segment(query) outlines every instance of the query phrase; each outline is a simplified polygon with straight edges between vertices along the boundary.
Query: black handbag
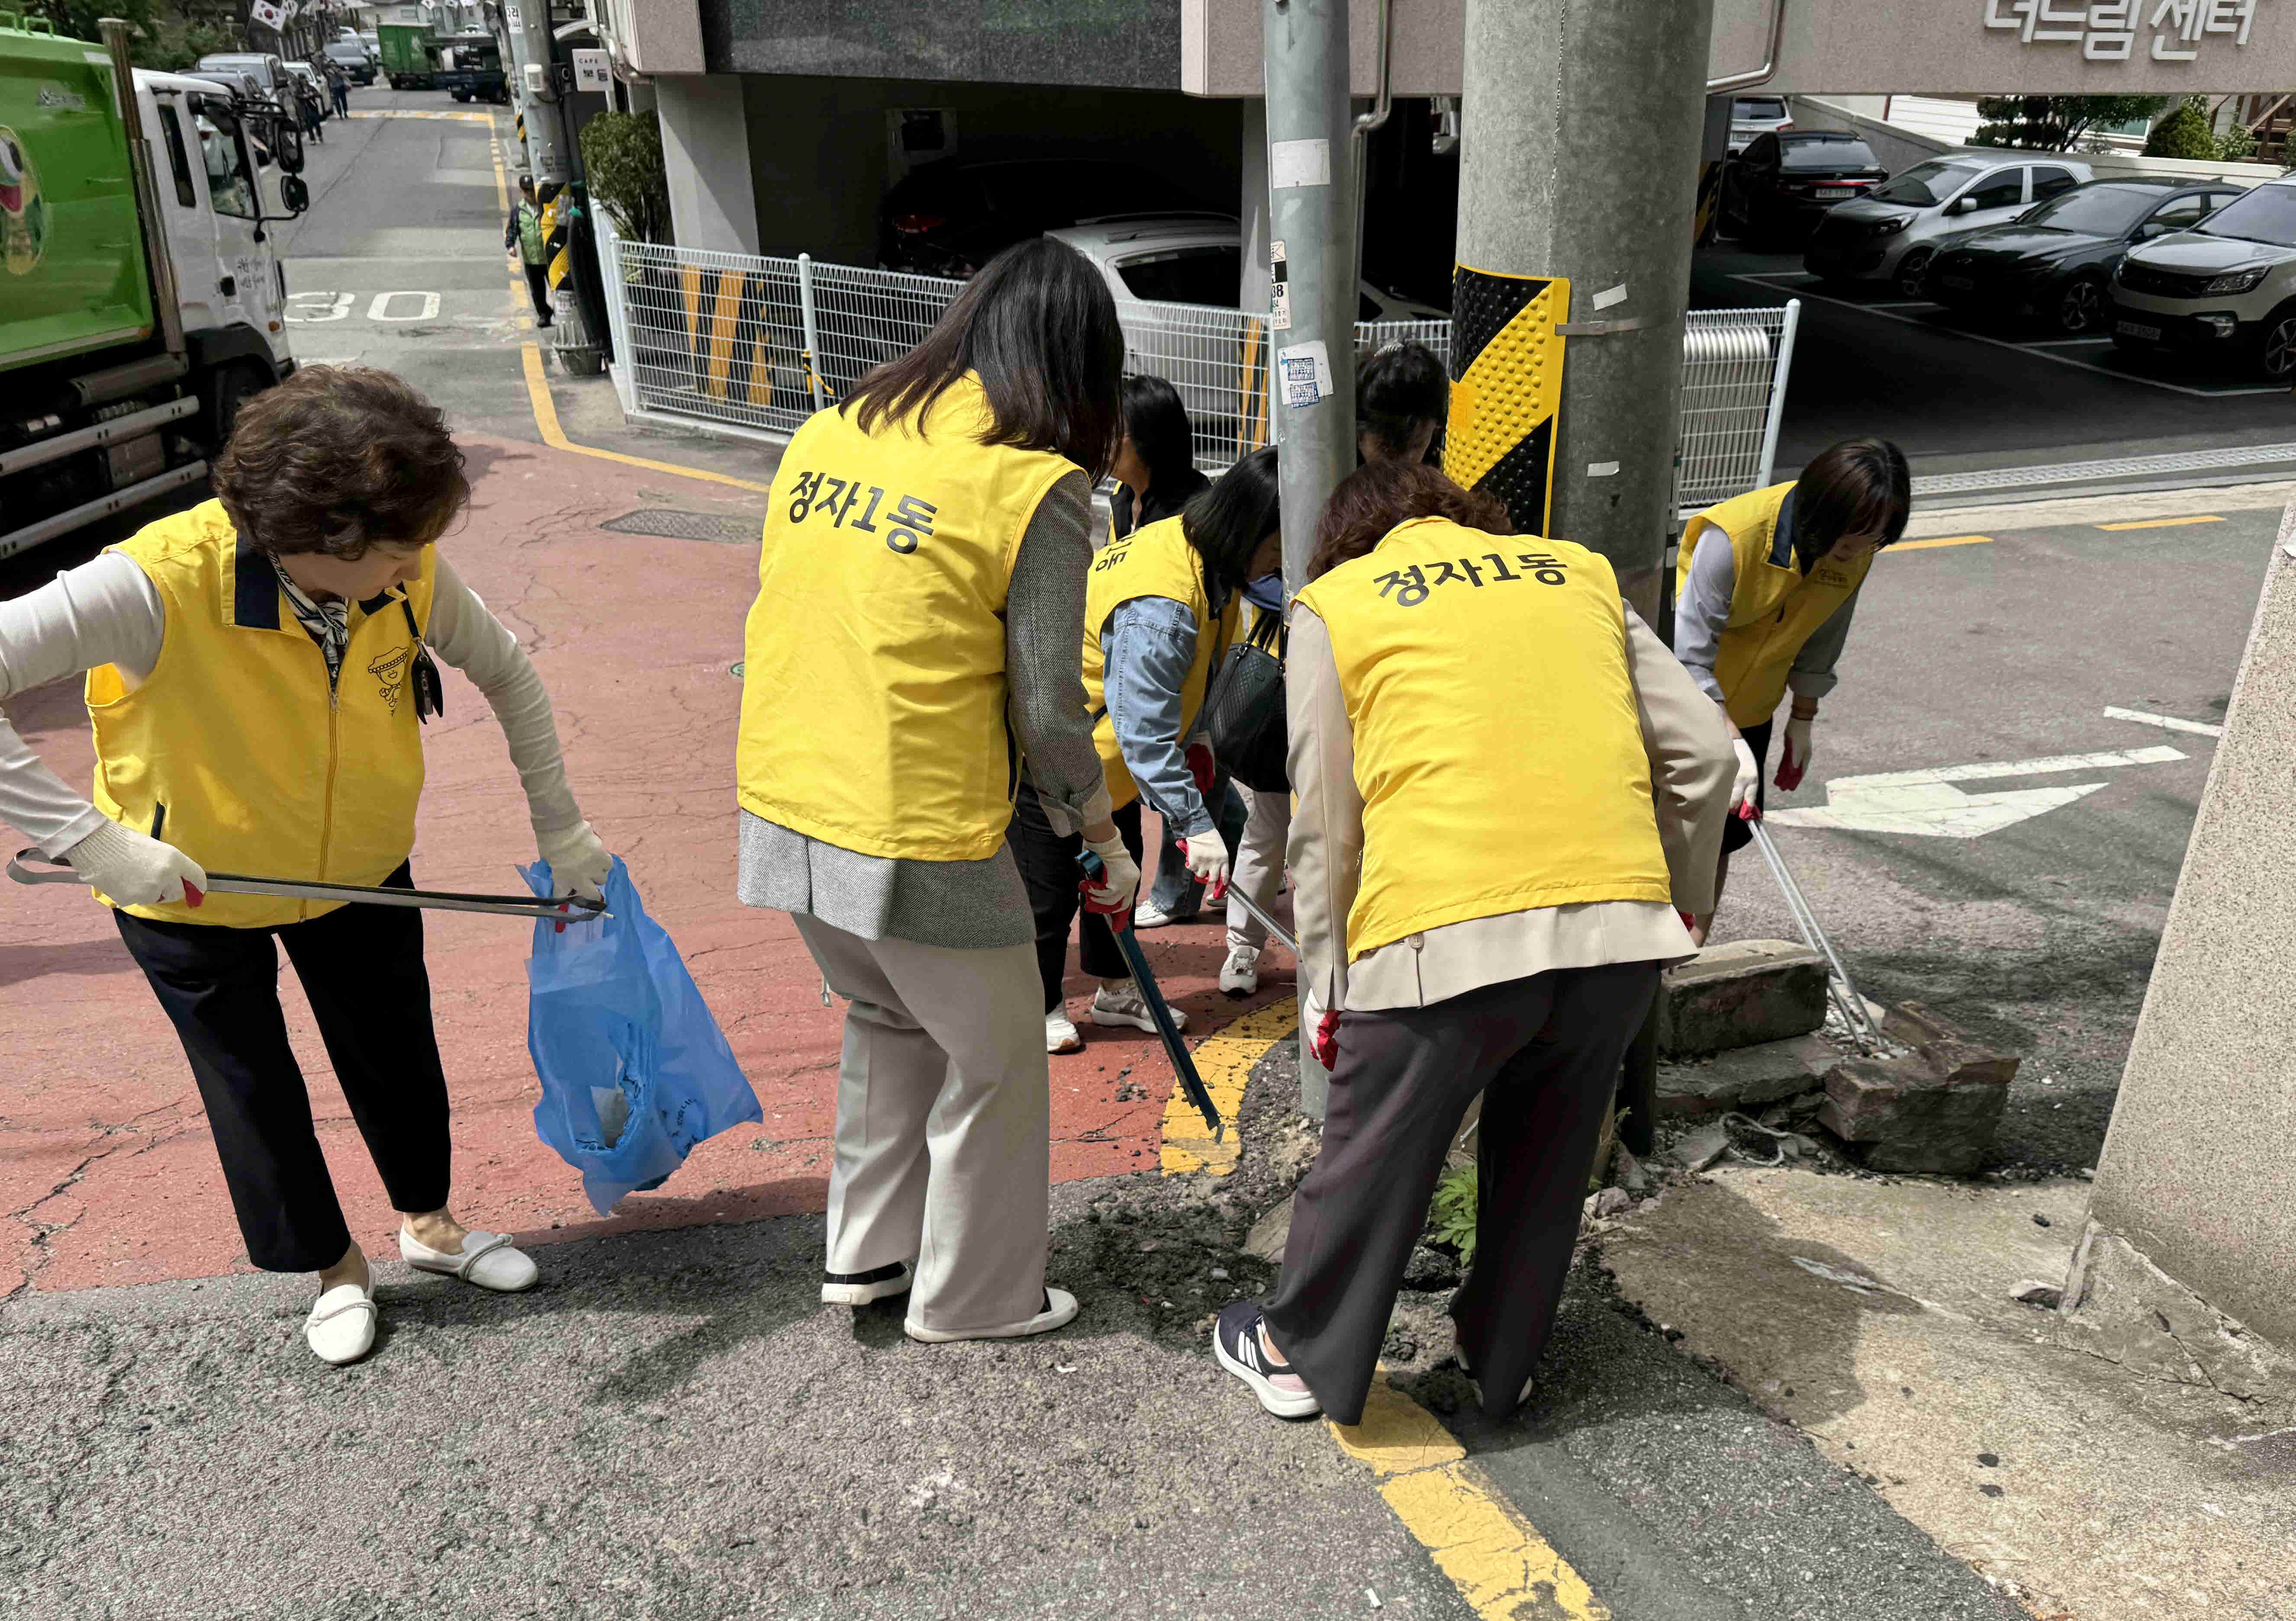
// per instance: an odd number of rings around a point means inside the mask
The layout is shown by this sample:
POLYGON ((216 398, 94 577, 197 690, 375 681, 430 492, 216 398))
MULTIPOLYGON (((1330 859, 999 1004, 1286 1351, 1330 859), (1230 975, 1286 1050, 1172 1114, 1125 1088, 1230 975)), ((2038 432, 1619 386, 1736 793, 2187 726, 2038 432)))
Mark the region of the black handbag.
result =
POLYGON ((1283 633, 1281 614, 1261 611, 1249 638, 1229 647, 1203 709, 1200 728, 1207 736, 1218 761, 1233 778, 1256 793, 1288 793, 1288 723, 1280 637, 1283 633))

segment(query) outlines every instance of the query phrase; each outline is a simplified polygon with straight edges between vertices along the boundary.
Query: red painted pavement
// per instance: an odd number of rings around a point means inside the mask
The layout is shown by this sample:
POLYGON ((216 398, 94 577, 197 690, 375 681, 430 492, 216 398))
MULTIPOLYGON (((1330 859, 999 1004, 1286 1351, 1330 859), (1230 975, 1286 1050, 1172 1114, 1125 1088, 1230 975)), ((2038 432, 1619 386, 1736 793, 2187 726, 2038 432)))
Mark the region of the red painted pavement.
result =
MULTIPOLYGON (((468 439, 476 495, 468 523, 442 544, 459 571, 528 646, 554 698, 576 795, 680 946, 760 1098, 766 1119, 704 1145, 668 1184, 599 1221, 581 1196, 577 1174, 536 1140, 530 1115, 539 1090, 525 1049, 527 924, 465 915, 426 913, 437 1019, 455 1106, 455 1213, 467 1222, 540 1240, 820 1210, 824 1205, 841 1005, 822 1007, 819 978, 787 917, 742 907, 734 897, 736 815, 732 775, 743 618, 754 590, 753 548, 605 532, 597 523, 644 506, 756 514, 759 498, 518 442, 468 439)), ((103 911, 80 890, 0 885, 0 1295, 22 1286, 54 1290, 225 1273, 247 1265, 182 1050, 103 911)), ((420 884, 449 889, 518 891, 512 865, 534 859, 523 797, 484 699, 448 671, 447 718, 428 728, 429 778, 414 864, 420 884)), ((1152 1036, 1088 1031, 1085 1054, 1053 1059, 1053 1174, 1059 1181, 1157 1170, 1160 1120, 1172 1076, 1152 1036)), ((288 969, 282 987, 327 1156, 356 1236, 372 1250, 386 1250, 396 1224, 288 969)), ((1193 1038, 1292 989, 1289 960, 1265 971, 1260 996, 1239 1004, 1217 992, 1221 931, 1200 924, 1143 936, 1171 1000, 1192 1014, 1193 1038)), ((76 682, 16 700, 11 714, 34 746, 70 781, 86 781, 93 757, 76 682)))

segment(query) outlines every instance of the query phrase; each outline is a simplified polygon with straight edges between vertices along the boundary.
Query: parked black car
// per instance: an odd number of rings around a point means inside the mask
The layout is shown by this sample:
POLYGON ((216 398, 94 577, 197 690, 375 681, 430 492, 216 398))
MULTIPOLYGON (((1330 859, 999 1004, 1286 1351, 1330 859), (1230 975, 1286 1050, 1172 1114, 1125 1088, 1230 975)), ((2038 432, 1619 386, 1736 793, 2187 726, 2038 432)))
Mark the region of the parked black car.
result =
POLYGON ((1724 168, 1721 209, 1723 230, 1751 246, 1800 246, 1828 210, 1841 202, 1866 195, 1889 177, 1864 140, 1848 132, 1799 129, 1759 136, 1724 168))
POLYGON ((1949 239, 1939 250, 1928 283, 1930 297, 1964 313, 2018 323, 2037 323, 2068 335, 2103 331, 2110 314, 2109 279, 2129 246, 2192 226, 2240 193, 2241 188, 2220 180, 2197 182, 2180 177, 2146 176, 2087 182, 2025 211, 2014 220, 1949 239))
POLYGON ((947 277, 966 277, 1004 247, 1045 232, 1111 216, 1201 214, 1234 220, 1234 209, 1213 209, 1169 180, 1136 165, 1116 161, 1059 159, 985 160, 944 159, 919 167, 886 193, 880 208, 880 263, 887 268, 947 277))

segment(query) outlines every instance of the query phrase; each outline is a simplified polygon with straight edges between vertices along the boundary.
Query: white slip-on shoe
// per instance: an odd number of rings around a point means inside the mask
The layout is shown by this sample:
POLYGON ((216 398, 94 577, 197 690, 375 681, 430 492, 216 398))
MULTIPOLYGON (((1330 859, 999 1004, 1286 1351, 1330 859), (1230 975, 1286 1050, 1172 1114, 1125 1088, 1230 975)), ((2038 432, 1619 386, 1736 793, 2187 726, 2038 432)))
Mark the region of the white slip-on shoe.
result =
POLYGON ((1254 994, 1259 987, 1258 967, 1260 952, 1258 948, 1240 945, 1231 948, 1220 971, 1219 986, 1223 992, 1233 998, 1244 998, 1254 994))
POLYGON ((531 1288, 538 1279, 538 1269, 531 1259, 513 1247, 512 1236, 475 1230, 467 1230, 460 1254, 436 1251, 401 1229, 398 1246, 403 1258, 414 1269, 455 1277, 495 1292, 518 1292, 531 1288))
MULTIPOLYGON (((1107 1027, 1129 1027, 1155 1034, 1157 1027, 1136 985, 1127 983, 1113 990, 1104 985, 1096 992, 1088 1008, 1088 1017, 1094 1024, 1107 1027)), ((1168 1006, 1176 1030, 1185 1030, 1188 1017, 1182 1010, 1168 1006)))
POLYGON ((1135 929, 1151 930, 1197 920, 1200 912, 1193 909, 1182 914, 1168 913, 1153 901, 1144 900, 1136 903, 1133 917, 1135 929))
POLYGON ((1046 1051, 1050 1054, 1067 1054, 1082 1051, 1084 1045, 1083 1040, 1063 1005, 1046 1014, 1046 1051))
POLYGON ((821 1297, 824 1304, 844 1304, 857 1307, 887 1297, 908 1292, 914 1281, 913 1268, 906 1263, 895 1263, 860 1272, 845 1274, 824 1271, 821 1297))
POLYGON ((951 1332, 925 1328, 913 1318, 904 1321, 904 1330, 907 1337, 921 1343, 939 1344, 977 1339, 997 1339, 1021 1337, 1045 1333, 1065 1326, 1076 1317, 1079 1304, 1073 1296, 1062 1290, 1047 1287, 1044 1291, 1045 1307, 1034 1317, 1019 1324, 968 1332, 951 1332))
POLYGON ((357 1362, 373 1350, 379 1312, 368 1289, 354 1284, 344 1284, 324 1291, 315 1303, 303 1329, 309 1349, 323 1361, 339 1366, 357 1362))

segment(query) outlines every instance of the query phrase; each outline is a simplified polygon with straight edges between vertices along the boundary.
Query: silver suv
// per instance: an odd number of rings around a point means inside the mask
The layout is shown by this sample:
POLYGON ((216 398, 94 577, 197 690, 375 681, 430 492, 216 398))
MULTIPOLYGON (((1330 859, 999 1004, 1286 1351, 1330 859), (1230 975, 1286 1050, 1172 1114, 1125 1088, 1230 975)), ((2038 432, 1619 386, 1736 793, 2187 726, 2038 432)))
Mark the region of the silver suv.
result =
POLYGON ((2296 379, 2296 176, 2284 176, 2239 196, 2191 230, 2168 235, 2130 249, 2111 283, 2112 341, 2124 350, 2148 352, 2171 347, 2220 356, 2276 383, 2296 379))
POLYGON ((1891 282, 1902 297, 1917 300, 1928 297, 1928 280, 1941 238, 2008 222, 2029 207, 2070 190, 2092 177, 2087 163, 2051 154, 2045 161, 1964 152, 1927 160, 1897 174, 1865 197, 1841 203, 1828 212, 1811 238, 1804 267, 1824 280, 1880 279, 1891 282))

